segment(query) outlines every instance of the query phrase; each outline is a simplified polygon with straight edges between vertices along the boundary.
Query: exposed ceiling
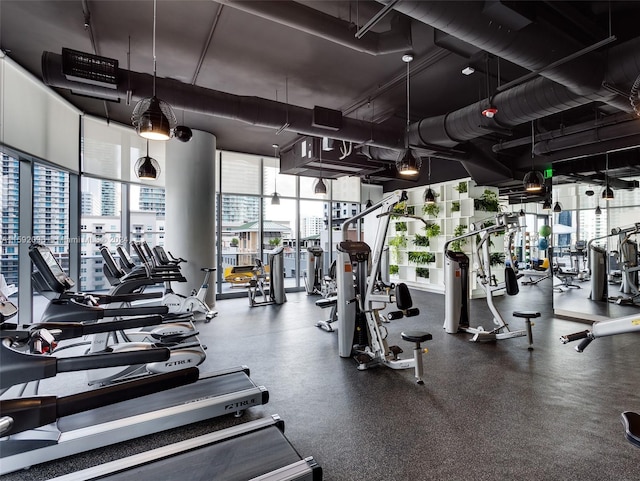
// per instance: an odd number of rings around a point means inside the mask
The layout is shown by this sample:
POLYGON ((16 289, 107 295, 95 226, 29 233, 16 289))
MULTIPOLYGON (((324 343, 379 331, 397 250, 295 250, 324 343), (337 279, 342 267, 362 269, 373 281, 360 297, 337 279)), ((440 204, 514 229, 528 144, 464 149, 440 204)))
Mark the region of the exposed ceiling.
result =
MULTIPOLYGON (((640 74, 640 2, 560 1, 520 2, 494 0, 469 2, 369 1, 314 1, 158 0, 155 43, 158 96, 172 104, 180 124, 216 134, 219 149, 273 156, 275 143, 281 147, 283 172, 312 176, 322 171, 324 176, 358 175, 391 188, 428 183, 428 163, 433 182, 470 175, 482 185, 496 185, 519 202, 523 199, 521 178, 534 164, 538 169, 553 167, 556 181, 604 183, 605 152, 609 151, 610 175, 621 178, 640 174, 640 121, 629 100, 634 82, 640 74), (407 113, 406 66, 400 57, 409 50, 415 55, 410 67, 410 144, 424 160, 419 180, 399 181, 393 163, 405 141, 407 113), (334 150, 324 151, 322 161, 316 157, 303 160, 296 149, 310 137, 333 139, 334 150), (388 4, 390 10, 359 39, 354 34, 388 4), (341 112, 335 123, 319 115, 314 106, 341 112), (494 118, 482 117, 482 111, 491 105, 499 109, 494 118), (468 65, 476 70, 471 76, 460 73, 468 65), (535 140, 532 159, 532 127, 535 140)), ((129 125, 136 101, 152 94, 154 2, 150 0, 126 1, 110 0, 0 0, 0 47, 6 55, 45 82, 84 112, 129 125), (118 60, 120 66, 115 90, 69 82, 60 70, 63 47, 118 60), (119 102, 91 98, 107 93, 119 102)), ((620 188, 635 187, 622 182, 620 188)))

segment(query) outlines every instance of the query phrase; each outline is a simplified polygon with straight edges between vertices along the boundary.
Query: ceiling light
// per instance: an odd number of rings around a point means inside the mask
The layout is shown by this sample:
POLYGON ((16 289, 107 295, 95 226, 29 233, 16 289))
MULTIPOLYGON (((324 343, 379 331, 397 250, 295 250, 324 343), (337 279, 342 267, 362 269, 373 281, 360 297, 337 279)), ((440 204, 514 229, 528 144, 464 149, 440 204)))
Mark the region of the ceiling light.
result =
POLYGON ((556 202, 553 208, 553 212, 558 213, 562 212, 562 207, 560 203, 558 202, 556 202))
POLYGON ((544 200, 542 208, 544 210, 551 210, 552 206, 551 205, 551 201, 548 197, 544 199, 544 200))
POLYGON ((472 74, 476 71, 475 70, 474 68, 470 66, 466 66, 466 67, 462 69, 461 73, 464 75, 468 75, 467 76, 472 74))
POLYGON ((423 196, 425 204, 434 204, 436 201, 436 197, 434 192, 431 188, 430 186, 431 174, 431 157, 429 157, 428 160, 428 182, 429 182, 427 190, 424 192, 424 196, 423 196))
POLYGON ((542 190, 544 183, 544 179, 542 173, 538 171, 532 170, 526 174, 523 180, 523 184, 526 191, 530 192, 534 192, 542 190))
MULTIPOLYGON (((279 196, 277 192, 277 171, 274 171, 274 191, 271 198, 271 204, 274 205, 278 205, 280 204, 280 200, 279 196)), ((279 160, 278 153, 278 144, 273 143, 272 146, 274 149, 274 156, 277 162, 279 160)))
POLYGON ((155 50, 156 36, 156 0, 154 0, 153 27, 153 93, 152 97, 140 100, 133 110, 132 117, 132 123, 136 129, 138 135, 149 140, 167 140, 171 137, 172 131, 177 126, 177 120, 170 105, 166 102, 156 97, 156 54, 155 50))
POLYGON ((606 159, 605 174, 606 184, 605 188, 602 193, 602 199, 609 201, 614 199, 614 194, 612 189, 609 184, 608 169, 608 153, 606 153, 606 159))
POLYGON ((402 60, 407 64, 406 86, 407 102, 407 116, 405 138, 405 147, 403 151, 401 151, 396 161, 396 168, 401 175, 413 176, 418 174, 420 169, 421 163, 420 157, 415 157, 409 146, 409 138, 410 116, 409 108, 410 106, 410 75, 409 64, 414 58, 412 53, 403 54, 402 60))
POLYGON ((428 187, 424 194, 424 202, 427 204, 434 204, 436 201, 435 194, 432 189, 428 187))
POLYGON ((134 166, 134 169, 137 177, 142 180, 156 180, 159 178, 161 170, 158 161, 154 159, 149 156, 149 142, 147 139, 147 152, 146 156, 138 158, 134 166))
POLYGON ((327 187, 322 178, 317 178, 314 184, 314 193, 317 194, 326 194, 327 192, 327 187))
POLYGON ((595 214, 597 215, 601 215, 602 211, 599 205, 598 204, 595 210, 595 214))
POLYGON ((525 190, 529 192, 538 192, 542 190, 544 186, 544 178, 541 172, 535 170, 534 165, 534 147, 535 141, 534 124, 532 120, 531 127, 531 171, 524 176, 523 183, 525 190))
POLYGON ((526 214, 523 208, 521 208, 518 215, 520 216, 518 217, 525 217, 526 214))
POLYGON ((609 201, 614 199, 614 193, 611 187, 607 184, 605 189, 603 190, 602 195, 602 199, 609 201))
POLYGON ((368 199, 365 205, 365 208, 368 209, 372 207, 373 205, 372 200, 370 199, 368 199))

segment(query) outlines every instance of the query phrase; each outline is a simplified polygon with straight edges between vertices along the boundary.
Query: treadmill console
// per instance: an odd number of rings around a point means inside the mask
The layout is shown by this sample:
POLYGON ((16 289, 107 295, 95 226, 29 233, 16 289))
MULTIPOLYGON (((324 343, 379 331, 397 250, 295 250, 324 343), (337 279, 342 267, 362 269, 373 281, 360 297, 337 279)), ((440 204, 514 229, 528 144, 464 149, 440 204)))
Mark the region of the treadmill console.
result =
POLYGON ((68 277, 59 264, 48 247, 38 244, 32 244, 29 249, 29 255, 36 268, 49 287, 54 291, 60 293, 64 292, 74 287, 75 283, 70 277, 68 277))

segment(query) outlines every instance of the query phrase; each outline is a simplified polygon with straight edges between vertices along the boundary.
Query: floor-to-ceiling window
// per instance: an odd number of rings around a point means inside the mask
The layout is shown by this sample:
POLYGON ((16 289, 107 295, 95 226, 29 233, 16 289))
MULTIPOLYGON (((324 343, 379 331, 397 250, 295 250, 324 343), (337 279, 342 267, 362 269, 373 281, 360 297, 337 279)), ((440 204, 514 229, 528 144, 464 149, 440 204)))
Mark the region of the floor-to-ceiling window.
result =
POLYGON ((11 156, 2 154, 2 163, 0 177, 0 201, 1 221, 0 228, 2 237, 0 257, 0 273, 2 277, 0 281, 0 292, 6 297, 11 297, 11 300, 17 302, 15 294, 19 288, 18 249, 20 240, 19 227, 19 161, 11 156))

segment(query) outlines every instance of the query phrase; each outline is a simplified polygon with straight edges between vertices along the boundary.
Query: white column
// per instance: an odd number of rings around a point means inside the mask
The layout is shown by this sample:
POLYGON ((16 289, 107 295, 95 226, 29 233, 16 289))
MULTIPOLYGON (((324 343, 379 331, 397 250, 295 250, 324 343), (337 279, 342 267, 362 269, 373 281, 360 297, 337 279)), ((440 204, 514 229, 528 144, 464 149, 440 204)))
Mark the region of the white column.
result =
MULTIPOLYGON (((168 141, 166 149, 166 190, 165 249, 170 251, 174 256, 185 258, 189 262, 181 264, 182 271, 187 280, 187 283, 173 283, 173 287, 176 292, 187 295, 194 289, 199 289, 205 273, 199 270, 203 267, 216 267, 215 244, 215 165, 216 137, 210 133, 194 130, 192 139, 188 142, 184 143, 174 139, 168 141)), ((212 273, 206 301, 211 308, 215 305, 215 273, 212 273)))

